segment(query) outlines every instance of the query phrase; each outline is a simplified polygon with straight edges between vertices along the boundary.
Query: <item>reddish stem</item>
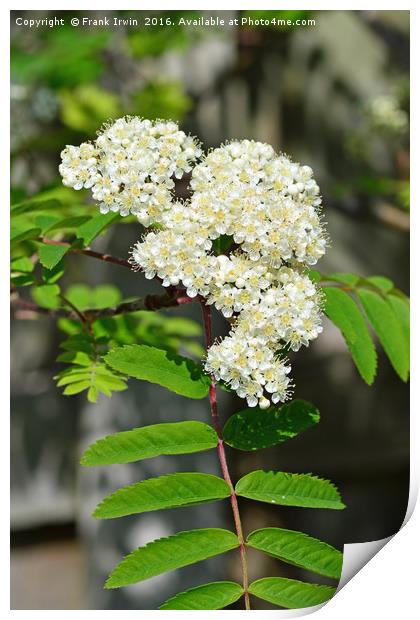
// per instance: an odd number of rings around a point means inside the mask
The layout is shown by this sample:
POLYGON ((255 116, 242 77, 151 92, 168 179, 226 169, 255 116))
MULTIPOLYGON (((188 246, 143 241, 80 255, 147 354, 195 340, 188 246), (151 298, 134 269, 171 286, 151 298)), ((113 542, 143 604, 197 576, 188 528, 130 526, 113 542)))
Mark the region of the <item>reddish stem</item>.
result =
POLYGON ((42 242, 46 244, 53 245, 57 245, 70 247, 70 252, 75 253, 86 255, 103 261, 108 262, 132 269, 132 266, 129 261, 124 259, 107 254, 101 253, 91 250, 87 248, 75 248, 71 247, 71 244, 67 242, 57 241, 45 238, 42 238, 42 242))
POLYGON ((186 296, 180 296, 176 298, 176 301, 177 305, 181 305, 192 302, 197 301, 198 301, 197 298, 193 298, 186 296))
MULTIPOLYGON (((230 498, 236 532, 239 540, 239 547, 242 570, 245 607, 247 610, 251 609, 248 588, 248 573, 245 542, 244 539, 237 498, 230 475, 222 435, 222 430, 218 413, 216 383, 213 377, 212 379, 209 394, 212 422, 218 436, 218 440, 217 451, 223 477, 229 487, 231 493, 230 498)), ((210 307, 206 305, 204 300, 200 299, 202 311, 206 343, 208 349, 212 344, 211 314, 210 307)))

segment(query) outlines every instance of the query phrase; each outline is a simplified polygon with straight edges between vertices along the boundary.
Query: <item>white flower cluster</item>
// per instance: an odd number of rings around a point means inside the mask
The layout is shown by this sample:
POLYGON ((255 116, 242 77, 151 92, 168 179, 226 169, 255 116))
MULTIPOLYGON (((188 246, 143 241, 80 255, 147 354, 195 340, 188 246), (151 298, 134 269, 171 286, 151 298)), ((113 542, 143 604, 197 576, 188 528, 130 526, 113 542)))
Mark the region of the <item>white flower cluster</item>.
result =
POLYGON ((202 154, 196 140, 181 132, 175 122, 143 120, 137 117, 124 117, 105 127, 93 143, 83 143, 79 147, 68 146, 61 152, 62 162, 59 169, 64 185, 77 189, 90 188, 94 199, 100 203, 100 212, 117 211, 123 216, 134 213, 142 224, 146 226, 160 221, 163 213, 170 208, 172 198, 171 191, 174 186, 173 176, 178 179, 191 170, 191 164, 202 154))
POLYGON ((320 203, 319 190, 309 167, 293 163, 284 155, 278 156, 269 145, 245 140, 228 144, 211 152, 194 168, 191 181, 192 197, 187 203, 175 202, 159 221, 163 229, 150 232, 133 248, 132 262, 143 269, 147 278, 160 277, 164 286, 183 284, 189 297, 201 295, 233 322, 228 336, 210 347, 205 364, 206 371, 225 382, 252 406, 267 407, 288 398, 291 386, 289 375, 290 366, 277 355, 282 346, 296 350, 318 336, 321 330, 320 300, 318 290, 303 272, 325 253, 326 240, 318 209, 320 203), (213 253, 214 241, 224 235, 234 245, 230 255, 213 253))
POLYGON ((274 267, 279 267, 287 261, 314 265, 325 252, 325 241, 316 208, 320 205, 319 188, 312 177, 312 168, 291 162, 285 155, 277 156, 272 147, 266 144, 245 140, 240 142, 233 142, 211 152, 193 171, 191 185, 194 192, 191 202, 196 221, 206 228, 209 238, 214 239, 221 235, 230 235, 252 261, 259 261, 274 267))
POLYGON ((406 133, 408 129, 408 116, 406 112, 400 108, 398 100, 393 95, 383 95, 377 97, 368 103, 366 111, 369 119, 373 127, 380 130, 391 132, 395 134, 402 135, 406 133))
POLYGON ((192 169, 191 198, 183 202, 175 201, 172 194, 173 176, 180 177, 201 154, 197 142, 180 131, 174 123, 152 122, 135 118, 123 118, 104 130, 94 143, 64 149, 60 170, 65 184, 76 188, 91 187, 94 198, 101 203, 101 211, 118 210, 122 214, 134 213, 145 227, 158 223, 132 250, 132 264, 143 270, 147 278, 159 277, 164 286, 185 286, 188 297, 203 296, 208 304, 214 304, 231 322, 230 335, 208 348, 205 371, 227 384, 251 405, 264 408, 287 399, 291 390, 290 367, 279 353, 285 348, 295 351, 318 336, 321 330, 320 294, 304 271, 325 253, 326 239, 319 213, 321 201, 311 168, 294 163, 284 155, 279 155, 267 144, 245 140, 226 144, 210 152, 192 169))

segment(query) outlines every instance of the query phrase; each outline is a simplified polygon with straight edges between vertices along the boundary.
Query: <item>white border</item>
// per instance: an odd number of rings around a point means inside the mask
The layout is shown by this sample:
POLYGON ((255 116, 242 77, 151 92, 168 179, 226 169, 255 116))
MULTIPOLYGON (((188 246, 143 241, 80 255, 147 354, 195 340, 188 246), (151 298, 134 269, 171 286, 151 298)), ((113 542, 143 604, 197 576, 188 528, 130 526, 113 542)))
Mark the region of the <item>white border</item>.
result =
MULTIPOLYGON (((414 617, 419 605, 418 571, 416 558, 419 550, 420 510, 413 512, 418 490, 420 462, 417 436, 419 436, 417 375, 419 354, 418 347, 413 346, 412 361, 412 373, 416 379, 412 382, 411 453, 411 477, 410 500, 405 526, 334 598, 316 613, 319 620, 353 620, 356 614, 364 618, 372 616, 385 619, 414 617)), ((29 615, 42 619, 54 613, 54 618, 92 618, 100 614, 110 619, 121 617, 121 613, 133 617, 156 618, 162 614, 164 618, 181 618, 186 612, 134 611, 34 611, 9 611, 9 595, 7 581, 8 568, 6 564, 1 581, 2 592, 1 609, 17 618, 29 615)), ((299 9, 333 10, 411 10, 412 30, 412 57, 420 58, 418 39, 418 10, 414 2, 400 2, 398 7, 392 2, 353 2, 339 8, 333 1, 315 3, 302 0, 299 4, 299 9)), ((75 10, 74 3, 67 2, 23 2, 16 6, 6 5, 1 10, 1 61, 4 68, 2 74, 8 82, 9 66, 9 10, 75 10)), ((180 3, 157 1, 141 5, 137 2, 126 0, 123 8, 141 10, 164 9, 194 9, 226 10, 226 3, 214 1, 210 3, 184 0, 180 3)), ((2 186, 7 190, 9 186, 8 180, 9 160, 8 126, 9 110, 8 88, 2 88, 2 121, 3 127, 1 144, 2 158, 1 173, 7 177, 2 186)), ((416 111, 420 109, 419 104, 416 62, 412 66, 412 136, 417 137, 418 125, 416 111)), ((4 297, 0 306, 1 317, 5 326, 8 316, 8 282, 5 266, 7 256, 2 260, 1 279, 1 293, 4 297)), ((2 337, 2 393, 7 403, 9 393, 7 375, 8 367, 6 353, 8 339, 3 328, 2 337)), ((229 4, 229 9, 268 9, 279 9, 278 1, 257 2, 242 1, 229 4)), ((1 540, 3 547, 2 559, 7 563, 9 552, 8 520, 3 503, 1 514, 2 523, 1 540)), ((412 227, 414 241, 418 232, 419 208, 418 187, 412 182, 412 227)), ((0 228, 1 248, 8 248, 7 198, 1 208, 2 222, 0 228)), ((254 618, 303 616, 302 612, 265 611, 252 613, 254 618)), ((115 3, 104 1, 83 6, 84 10, 115 10, 115 3)), ((411 277, 411 292, 413 317, 417 315, 419 288, 411 277)), ((7 487, 8 451, 4 449, 0 452, 3 477, 3 488, 7 487)), ((411 263, 413 267, 419 265, 419 242, 413 242, 411 248, 411 263)), ((412 343, 420 343, 418 323, 412 320, 412 343)), ((4 442, 8 443, 8 431, 7 424, 3 417, 2 435, 4 442)), ((418 159, 416 143, 412 144, 413 171, 418 159)), ((215 612, 194 612, 194 617, 214 617, 215 612)), ((297 4, 288 2, 282 9, 295 9, 297 4)), ((247 612, 222 612, 217 614, 233 614, 237 617, 247 612)))

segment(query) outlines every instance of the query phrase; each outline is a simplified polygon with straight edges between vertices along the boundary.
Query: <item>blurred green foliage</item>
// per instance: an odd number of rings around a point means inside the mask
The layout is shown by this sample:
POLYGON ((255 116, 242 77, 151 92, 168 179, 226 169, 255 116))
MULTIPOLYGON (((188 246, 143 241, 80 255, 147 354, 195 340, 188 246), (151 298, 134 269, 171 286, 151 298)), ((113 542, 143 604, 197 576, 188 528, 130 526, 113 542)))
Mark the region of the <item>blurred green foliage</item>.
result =
MULTIPOLYGON (((200 17, 201 11, 189 10, 191 11, 148 11, 147 15, 151 18, 155 17, 160 20, 156 25, 145 26, 128 33, 127 38, 127 43, 131 52, 136 58, 153 57, 159 56, 168 50, 173 49, 181 50, 185 51, 194 41, 203 36, 202 30, 193 28, 186 28, 182 25, 178 24, 178 20, 181 16, 186 19, 196 19, 200 17), (171 20, 172 24, 169 28, 166 25, 166 20, 171 20), (159 23, 162 19, 164 23, 159 23)), ((128 16, 136 12, 125 12, 128 16)))
POLYGON ((135 115, 140 109, 142 116, 150 118, 175 119, 183 118, 190 109, 192 104, 191 99, 184 93, 181 85, 177 82, 166 82, 152 81, 143 89, 134 94, 131 111, 135 115))
POLYGON ((103 51, 110 39, 111 32, 104 30, 89 30, 73 28, 69 25, 61 28, 50 28, 37 30, 35 35, 32 31, 30 38, 19 36, 15 36, 12 40, 11 55, 11 79, 26 86, 31 85, 35 86, 42 84, 55 90, 64 87, 72 87, 97 80, 105 69, 103 51))
POLYGON ((78 86, 72 90, 65 90, 59 93, 59 97, 61 104, 61 110, 60 117, 64 125, 75 130, 89 135, 94 133, 104 120, 117 117, 122 114, 121 107, 118 97, 114 94, 94 84, 86 84, 78 86))
MULTIPOLYGON (((128 114, 149 117, 171 118, 179 122, 183 120, 191 107, 191 99, 180 82, 159 73, 159 66, 144 71, 144 59, 156 60, 169 49, 185 50, 203 33, 177 25, 169 29, 163 26, 104 28, 73 28, 69 23, 60 28, 12 29, 11 55, 12 111, 12 168, 20 171, 20 178, 13 180, 20 186, 22 199, 26 194, 25 186, 40 188, 44 184, 38 171, 39 166, 49 165, 51 180, 55 178, 59 154, 65 144, 75 144, 92 137, 104 122, 128 114), (36 151, 41 157, 27 158, 30 151, 36 151)), ((128 11, 116 11, 119 16, 128 17, 133 13, 128 11)), ((200 14, 192 11, 186 13, 196 16, 200 14)), ((166 12, 155 12, 165 18, 166 12)), ((68 18, 71 12, 63 12, 68 18)), ((77 11, 70 16, 78 15, 77 11)))

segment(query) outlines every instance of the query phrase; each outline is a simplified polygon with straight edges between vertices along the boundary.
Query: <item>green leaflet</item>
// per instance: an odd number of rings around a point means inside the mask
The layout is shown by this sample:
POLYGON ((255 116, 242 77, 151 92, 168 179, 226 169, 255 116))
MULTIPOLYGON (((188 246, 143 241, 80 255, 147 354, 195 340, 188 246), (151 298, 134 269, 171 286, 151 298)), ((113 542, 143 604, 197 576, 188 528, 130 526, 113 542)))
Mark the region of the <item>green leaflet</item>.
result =
POLYGON ((377 359, 375 348, 363 316, 355 301, 347 293, 340 289, 335 287, 323 287, 323 292, 325 296, 325 305, 324 309, 325 313, 330 319, 341 331, 352 356, 354 362, 360 374, 367 384, 371 385, 374 379, 376 373, 377 359))
POLYGON ((41 228, 42 235, 45 235, 47 230, 55 224, 59 222, 60 218, 56 216, 47 214, 40 214, 34 218, 34 223, 37 227, 41 228))
POLYGON ((30 240, 38 238, 41 232, 41 228, 31 228, 24 230, 17 227, 12 226, 10 233, 10 240, 11 248, 26 240, 30 240))
POLYGON ((98 214, 84 223, 76 229, 76 234, 77 238, 82 239, 86 246, 90 244, 92 240, 98 236, 102 231, 119 217, 119 213, 110 212, 106 214, 98 214))
POLYGON ((403 381, 407 381, 409 370, 409 352, 405 335, 402 326, 397 317, 391 305, 377 293, 367 290, 359 289, 358 293, 361 303, 394 369, 403 381))
POLYGON ((324 603, 330 599, 334 595, 336 588, 328 586, 313 584, 285 578, 275 577, 268 577, 253 582, 249 587, 249 592, 257 597, 276 605, 290 609, 296 609, 314 606, 324 603))
POLYGON ((35 264, 29 256, 22 255, 11 260, 10 266, 11 272, 24 273, 30 273, 35 269, 35 264))
POLYGON ((88 286, 84 284, 73 284, 67 289, 65 294, 66 298, 77 307, 81 311, 88 309, 100 309, 115 306, 121 301, 121 293, 115 286, 108 284, 100 285, 94 288, 88 286))
POLYGON ((185 421, 185 422, 157 424, 118 433, 101 439, 89 447, 81 458, 81 464, 87 466, 94 466, 127 463, 161 455, 185 454, 204 451, 217 446, 218 440, 216 432, 208 425, 202 422, 194 421, 185 421))
POLYGON ((35 279, 33 275, 28 273, 24 274, 17 274, 12 272, 10 275, 11 283, 15 286, 17 287, 28 286, 36 284, 36 283, 35 279))
POLYGON ((157 312, 143 311, 136 312, 137 324, 135 329, 132 333, 132 341, 120 342, 124 344, 139 343, 177 353, 181 351, 191 354, 192 357, 204 358, 205 352, 201 344, 195 340, 190 339, 202 334, 202 329, 200 325, 194 321, 180 316, 174 316, 164 315, 157 312))
POLYGON ((64 274, 65 270, 64 261, 60 261, 51 269, 43 267, 42 270, 42 278, 45 283, 49 284, 53 284, 57 282, 64 274))
POLYGON ((44 229, 44 234, 50 235, 51 232, 58 230, 61 232, 65 231, 67 232, 71 232, 78 227, 82 225, 86 221, 90 220, 90 216, 71 216, 63 219, 58 217, 58 221, 49 226, 45 231, 44 229))
POLYGON ((38 197, 32 198, 24 201, 11 206, 11 214, 13 218, 27 211, 33 212, 38 211, 42 211, 48 209, 52 209, 56 208, 59 209, 62 207, 61 202, 55 199, 51 199, 43 200, 38 197))
POLYGON ((159 608, 163 610, 214 610, 221 609, 237 601, 243 595, 243 589, 239 584, 229 581, 220 581, 202 585, 178 594, 168 600, 159 608))
POLYGON ((117 566, 106 581, 105 588, 109 589, 128 585, 151 578, 162 573, 180 568, 226 552, 239 546, 238 538, 234 533, 227 530, 216 528, 207 528, 181 532, 167 538, 158 539, 138 549, 127 556, 117 566))
POLYGON ((49 270, 53 269, 70 249, 70 245, 63 245, 47 244, 41 243, 39 245, 39 249, 38 253, 41 264, 49 270))
MULTIPOLYGON (((166 316, 162 315, 159 317, 162 327, 162 328, 166 335, 171 336, 175 336, 192 337, 201 336, 203 331, 201 325, 191 319, 180 316, 166 316)), ((147 311, 142 311, 141 313, 144 318, 147 315, 149 319, 152 313, 147 311)))
POLYGON ((367 278, 366 277, 366 282, 372 284, 386 293, 391 291, 394 287, 394 283, 388 278, 384 276, 371 276, 367 278))
POLYGON ((307 271, 307 275, 311 280, 315 284, 321 281, 322 277, 321 273, 319 271, 312 269, 310 269, 307 271))
POLYGON ((60 287, 56 284, 47 284, 43 285, 35 286, 31 289, 31 295, 33 299, 39 306, 50 309, 56 309, 60 307, 61 303, 59 296, 60 292, 60 287))
MULTIPOLYGON (((57 362, 63 362, 73 364, 77 366, 81 366, 86 368, 91 367, 94 362, 87 354, 82 351, 67 351, 60 354, 57 358, 57 362)), ((56 378, 61 376, 60 373, 56 378)))
POLYGON ((213 241, 212 248, 215 254, 218 255, 226 253, 233 241, 233 237, 228 235, 222 235, 213 241))
POLYGON ((408 353, 410 349, 410 303, 408 298, 397 295, 391 293, 387 298, 388 302, 392 308, 401 326, 404 336, 406 344, 407 349, 408 353))
POLYGON ((35 267, 35 263, 27 256, 20 256, 12 259, 10 263, 10 277, 11 281, 14 286, 26 286, 30 285, 35 284, 35 279, 32 273, 35 267))
POLYGON ((266 410, 255 408, 246 409, 235 414, 229 418, 223 429, 223 438, 228 445, 241 450, 255 450, 275 445, 294 437, 302 431, 319 422, 320 414, 314 405, 305 401, 297 399, 281 407, 272 407, 266 410))
POLYGON ((326 543, 301 532, 279 528, 266 528, 254 531, 248 536, 247 545, 257 549, 293 565, 336 579, 340 579, 342 567, 343 556, 341 552, 326 543))
POLYGON ((361 277, 355 274, 351 273, 335 272, 337 273, 328 274, 328 276, 325 276, 326 279, 348 285, 352 287, 357 285, 361 277))
POLYGON ((258 470, 250 473, 241 478, 236 485, 235 492, 240 496, 255 500, 274 504, 314 508, 343 509, 345 506, 336 487, 330 482, 308 474, 299 474, 258 470))
POLYGON ((210 381, 209 377, 203 373, 201 366, 189 359, 167 351, 145 345, 127 345, 112 350, 103 358, 111 367, 126 375, 158 384, 176 393, 190 398, 199 399, 204 398, 208 393, 210 381))
POLYGON ((200 473, 176 473, 145 480, 120 489, 107 497, 98 505, 93 514, 97 518, 114 518, 137 513, 142 513, 162 509, 194 505, 219 500, 230 496, 230 490, 227 484, 223 479, 213 475, 200 473))

